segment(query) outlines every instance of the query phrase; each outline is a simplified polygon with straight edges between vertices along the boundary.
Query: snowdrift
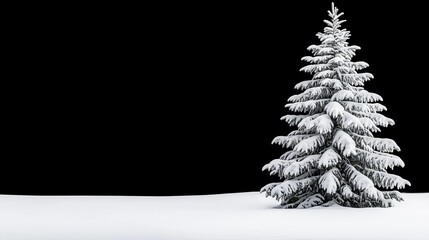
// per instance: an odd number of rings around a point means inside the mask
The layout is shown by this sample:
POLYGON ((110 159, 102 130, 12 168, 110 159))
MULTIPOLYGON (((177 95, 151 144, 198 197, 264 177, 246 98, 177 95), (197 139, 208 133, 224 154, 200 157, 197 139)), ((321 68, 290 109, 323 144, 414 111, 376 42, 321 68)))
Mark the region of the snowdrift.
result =
POLYGON ((230 194, 195 196, 160 197, 50 196, 18 196, 0 195, 0 239, 11 240, 84 240, 88 239, 107 240, 164 240, 168 239, 191 240, 211 240, 232 239, 255 240, 321 239, 340 240, 355 239, 364 240, 377 239, 429 239, 429 193, 404 194, 405 202, 398 203, 393 208, 372 208, 358 209, 336 206, 305 209, 277 209, 277 202, 256 192, 230 194))

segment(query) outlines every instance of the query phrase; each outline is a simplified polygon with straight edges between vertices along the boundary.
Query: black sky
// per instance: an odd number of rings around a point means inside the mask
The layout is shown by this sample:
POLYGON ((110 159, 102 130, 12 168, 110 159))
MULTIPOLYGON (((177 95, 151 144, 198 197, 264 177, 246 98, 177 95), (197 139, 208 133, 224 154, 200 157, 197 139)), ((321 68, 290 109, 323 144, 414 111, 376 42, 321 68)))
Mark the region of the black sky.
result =
MULTIPOLYGON (((261 171, 263 165, 286 151, 269 143, 275 136, 287 134, 292 129, 279 119, 288 112, 284 107, 290 95, 297 93, 293 88, 295 84, 311 77, 298 71, 305 63, 299 60, 310 53, 305 48, 318 42, 315 34, 323 29, 330 1, 296 1, 287 4, 182 4, 150 6, 98 6, 78 14, 55 13, 54 17, 39 16, 32 21, 17 22, 12 44, 7 46, 7 74, 3 79, 12 85, 5 88, 3 139, 0 193, 9 194, 173 195, 257 191, 267 183, 278 180, 261 171)), ((369 62, 368 71, 376 76, 365 88, 381 95, 388 110, 385 115, 394 119, 397 125, 382 130, 377 136, 393 138, 403 150, 399 155, 406 164, 406 168, 393 171, 412 182, 405 192, 427 192, 427 121, 424 116, 427 110, 426 89, 422 84, 426 79, 428 53, 423 3, 408 0, 406 5, 391 1, 385 5, 356 1, 336 1, 347 22, 343 26, 352 32, 350 43, 363 47, 354 59, 369 62)))

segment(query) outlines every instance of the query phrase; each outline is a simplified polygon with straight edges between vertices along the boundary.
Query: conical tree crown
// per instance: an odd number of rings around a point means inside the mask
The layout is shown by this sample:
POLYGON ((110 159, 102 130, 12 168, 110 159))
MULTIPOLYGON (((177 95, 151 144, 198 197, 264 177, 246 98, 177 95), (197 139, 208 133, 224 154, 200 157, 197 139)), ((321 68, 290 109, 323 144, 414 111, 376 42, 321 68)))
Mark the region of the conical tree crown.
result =
POLYGON ((390 153, 401 150, 393 140, 374 137, 373 133, 380 131, 379 125, 385 127, 395 124, 393 120, 381 114, 387 108, 376 102, 384 100, 378 94, 367 92, 363 87, 365 82, 373 78, 372 74, 358 71, 369 66, 366 62, 351 60, 360 47, 348 44, 350 32, 340 26, 346 21, 339 18, 343 15, 332 3, 332 9, 328 13, 331 20, 323 20, 327 25, 322 33, 317 34, 321 44, 308 46, 313 56, 306 56, 301 59, 309 64, 300 70, 313 75, 312 79, 301 82, 294 87, 303 92, 289 98, 287 108, 301 114, 287 115, 282 117, 288 124, 298 128, 285 136, 278 136, 272 142, 292 149, 263 167, 273 175, 277 175, 284 181, 266 185, 261 191, 281 201, 282 206, 289 208, 304 208, 320 205, 330 205, 334 203, 346 206, 361 207, 379 206, 384 207, 392 206, 392 199, 402 201, 400 193, 396 191, 382 191, 378 189, 402 188, 411 183, 398 176, 387 173, 386 169, 404 165, 402 159, 390 153))

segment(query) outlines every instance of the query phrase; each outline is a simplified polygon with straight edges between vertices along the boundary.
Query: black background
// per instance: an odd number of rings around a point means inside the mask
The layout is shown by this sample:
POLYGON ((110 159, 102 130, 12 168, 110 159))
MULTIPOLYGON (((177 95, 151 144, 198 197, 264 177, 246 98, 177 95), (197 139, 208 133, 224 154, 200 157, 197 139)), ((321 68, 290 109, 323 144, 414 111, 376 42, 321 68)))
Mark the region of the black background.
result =
MULTIPOLYGON (((315 34, 323 29, 330 1, 294 1, 286 4, 241 3, 166 4, 155 6, 74 6, 76 12, 60 8, 23 20, 9 21, 13 33, 8 35, 11 43, 3 46, 6 50, 3 81, 11 86, 4 86, 1 160, 0 193, 9 194, 168 195, 205 194, 252 191, 257 191, 264 185, 278 179, 261 170, 263 165, 286 151, 269 143, 275 136, 287 134, 291 129, 279 118, 289 112, 284 108, 288 97, 299 92, 292 89, 295 84, 310 77, 298 70, 306 64, 299 59, 310 54, 306 49, 310 44, 319 44, 315 34)), ((423 33, 427 29, 423 4, 418 2, 376 4, 359 1, 336 1, 348 21, 342 25, 353 33, 350 43, 363 47, 354 59, 369 62, 368 72, 375 74, 375 79, 366 84, 366 89, 381 94, 388 109, 385 115, 394 119, 397 125, 382 130, 377 136, 393 138, 403 150, 399 154, 406 164, 405 168, 392 171, 413 183, 403 192, 427 192, 427 120, 427 88, 421 85, 427 81, 427 39, 423 33)))

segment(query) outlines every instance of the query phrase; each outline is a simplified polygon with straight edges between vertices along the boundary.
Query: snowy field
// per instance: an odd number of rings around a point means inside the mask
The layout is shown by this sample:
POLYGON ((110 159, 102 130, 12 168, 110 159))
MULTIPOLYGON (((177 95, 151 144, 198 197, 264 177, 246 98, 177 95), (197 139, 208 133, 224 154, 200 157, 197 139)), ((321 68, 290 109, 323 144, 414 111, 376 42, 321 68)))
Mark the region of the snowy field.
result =
POLYGON ((355 209, 336 206, 327 208, 319 207, 308 209, 275 209, 276 202, 255 192, 244 193, 198 196, 166 197, 94 197, 78 196, 56 197, 0 195, 0 239, 9 240, 105 240, 151 240, 170 239, 191 240, 220 239, 259 240, 285 240, 324 239, 328 240, 367 239, 408 239, 429 239, 429 193, 404 194, 406 202, 397 204, 395 208, 381 209, 355 209))

